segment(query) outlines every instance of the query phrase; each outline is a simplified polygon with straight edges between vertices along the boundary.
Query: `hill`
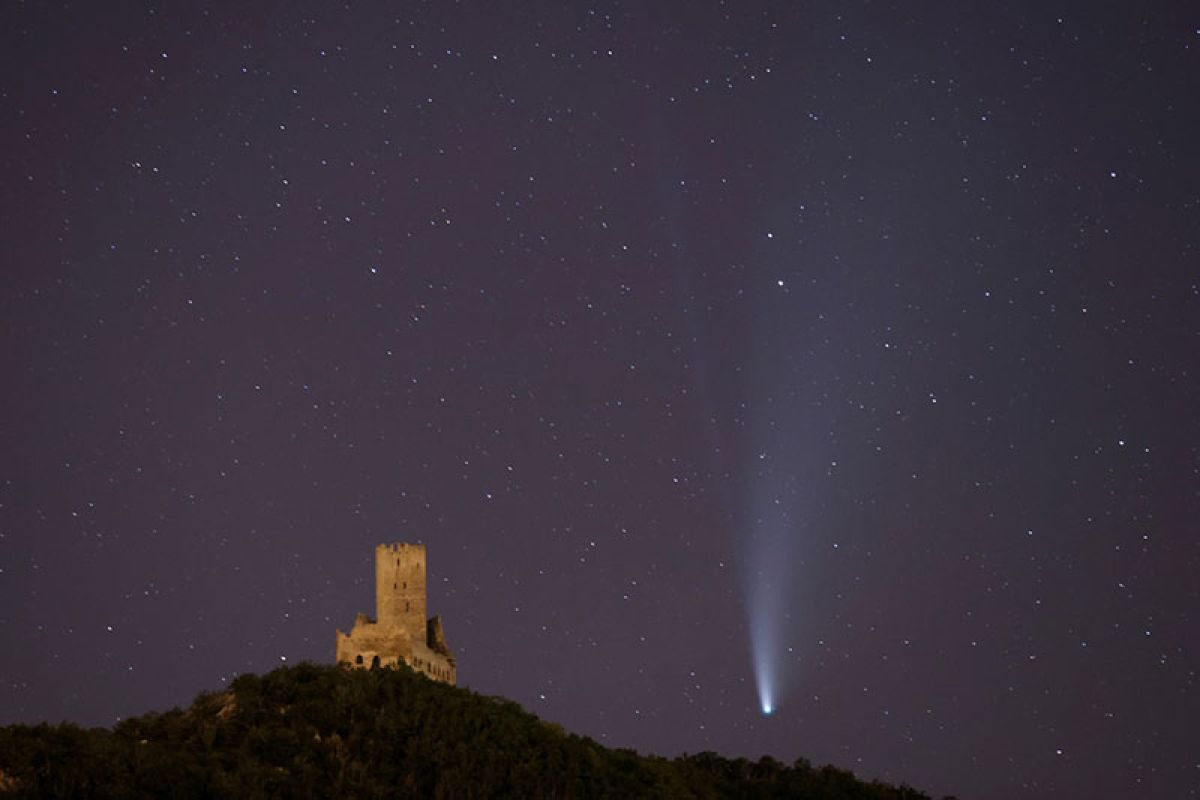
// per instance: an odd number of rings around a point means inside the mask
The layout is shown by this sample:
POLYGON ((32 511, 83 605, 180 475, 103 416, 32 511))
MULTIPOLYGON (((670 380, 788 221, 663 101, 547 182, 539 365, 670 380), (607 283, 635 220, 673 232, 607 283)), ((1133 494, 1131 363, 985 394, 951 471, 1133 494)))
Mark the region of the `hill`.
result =
POLYGON ((306 664, 279 668, 263 676, 241 675, 226 692, 199 695, 190 707, 124 720, 111 729, 84 729, 74 725, 15 725, 0 729, 0 795, 22 797, 191 797, 612 798, 809 798, 813 800, 915 800, 928 796, 912 789, 859 781, 851 773, 828 766, 815 768, 802 759, 789 767, 771 758, 731 760, 709 753, 667 759, 611 749, 542 721, 512 702, 433 682, 407 669, 346 670, 335 667, 306 664))

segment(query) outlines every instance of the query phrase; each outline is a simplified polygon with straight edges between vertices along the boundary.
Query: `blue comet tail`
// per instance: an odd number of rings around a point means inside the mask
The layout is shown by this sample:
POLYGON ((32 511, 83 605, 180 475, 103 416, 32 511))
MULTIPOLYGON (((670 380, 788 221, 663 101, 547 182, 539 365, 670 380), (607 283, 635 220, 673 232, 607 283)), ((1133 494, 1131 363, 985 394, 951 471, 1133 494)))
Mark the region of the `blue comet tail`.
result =
POLYGON ((797 661, 786 644, 795 635, 793 617, 797 600, 795 589, 798 528, 785 503, 776 501, 777 492, 764 492, 765 497, 756 503, 759 514, 751 519, 746 546, 744 573, 748 635, 760 710, 766 716, 774 713, 795 676, 797 661))

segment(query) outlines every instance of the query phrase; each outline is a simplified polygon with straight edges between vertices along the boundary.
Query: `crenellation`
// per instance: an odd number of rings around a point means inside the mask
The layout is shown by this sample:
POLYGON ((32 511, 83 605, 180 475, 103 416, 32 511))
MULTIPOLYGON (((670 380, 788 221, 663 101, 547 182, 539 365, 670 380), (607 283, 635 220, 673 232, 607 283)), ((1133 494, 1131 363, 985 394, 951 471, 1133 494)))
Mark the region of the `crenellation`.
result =
POLYGON ((349 634, 336 630, 336 659, 339 664, 355 668, 388 667, 403 664, 422 672, 434 679, 452 684, 456 684, 456 661, 446 642, 441 617, 426 618, 426 553, 424 545, 398 542, 376 546, 376 617, 359 612, 349 634))

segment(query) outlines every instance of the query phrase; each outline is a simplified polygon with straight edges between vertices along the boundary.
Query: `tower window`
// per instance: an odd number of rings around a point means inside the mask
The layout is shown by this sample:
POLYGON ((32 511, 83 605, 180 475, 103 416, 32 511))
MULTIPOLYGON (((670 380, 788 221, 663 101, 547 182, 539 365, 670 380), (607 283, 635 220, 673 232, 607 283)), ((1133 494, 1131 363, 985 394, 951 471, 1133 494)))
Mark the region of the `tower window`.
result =
POLYGON ((358 665, 362 665, 364 662, 363 657, 361 654, 357 655, 355 659, 355 663, 358 665))

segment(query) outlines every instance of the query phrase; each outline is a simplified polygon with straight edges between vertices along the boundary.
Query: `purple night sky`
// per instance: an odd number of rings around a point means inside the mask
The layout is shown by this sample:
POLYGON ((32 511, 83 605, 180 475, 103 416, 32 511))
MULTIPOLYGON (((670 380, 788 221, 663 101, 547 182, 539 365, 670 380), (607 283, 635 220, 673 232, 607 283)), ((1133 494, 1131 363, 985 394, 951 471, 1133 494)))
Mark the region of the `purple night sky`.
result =
POLYGON ((1200 792, 1200 158, 1200 27, 1194 3, 879 3, 301 3, 5 3, 0 10, 0 221, 4 240, 0 361, 0 724, 52 720, 103 726, 289 662, 333 660, 334 632, 373 607, 373 545, 416 540, 429 546, 430 612, 443 615, 463 686, 507 697, 577 733, 644 752, 800 757, 962 798, 1196 797, 1200 792))

